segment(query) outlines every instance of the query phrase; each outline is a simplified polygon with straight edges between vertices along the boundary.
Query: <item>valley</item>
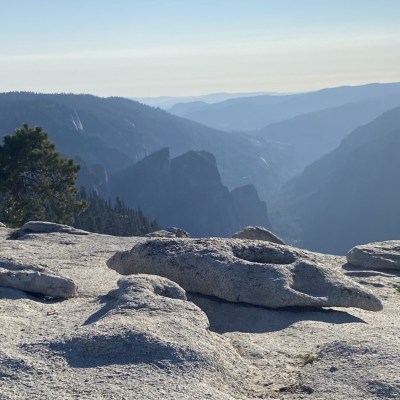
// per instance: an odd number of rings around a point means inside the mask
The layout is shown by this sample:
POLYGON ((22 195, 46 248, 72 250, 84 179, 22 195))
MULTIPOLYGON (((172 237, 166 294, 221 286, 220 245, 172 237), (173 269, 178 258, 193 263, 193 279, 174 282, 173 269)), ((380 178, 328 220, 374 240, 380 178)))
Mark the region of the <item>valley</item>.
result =
MULTIPOLYGON (((229 236, 247 225, 260 225, 276 231, 287 242, 318 251, 342 254, 357 244, 394 238, 399 234, 396 207, 399 199, 398 182, 398 122, 400 99, 400 84, 394 83, 335 88, 300 94, 231 95, 237 97, 206 105, 214 108, 214 114, 233 121, 240 113, 226 114, 226 110, 234 106, 243 111, 248 106, 260 107, 260 115, 277 120, 258 130, 230 132, 213 128, 188 119, 192 114, 183 114, 186 118, 177 117, 163 110, 122 98, 103 98, 87 95, 58 94, 6 93, 0 95, 0 134, 4 136, 23 123, 44 126, 62 154, 71 157, 82 166, 78 183, 106 198, 120 198, 130 207, 141 210, 164 226, 177 226, 185 229, 195 236, 229 236), (330 226, 328 236, 325 226, 330 226)), ((176 98, 176 107, 194 107, 195 103, 182 103, 176 98)))

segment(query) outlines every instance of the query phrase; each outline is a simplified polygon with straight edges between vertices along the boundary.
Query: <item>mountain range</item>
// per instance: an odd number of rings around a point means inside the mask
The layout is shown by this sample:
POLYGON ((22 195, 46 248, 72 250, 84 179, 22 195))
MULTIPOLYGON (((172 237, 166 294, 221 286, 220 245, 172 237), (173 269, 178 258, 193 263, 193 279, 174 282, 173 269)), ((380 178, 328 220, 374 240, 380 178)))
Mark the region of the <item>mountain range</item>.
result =
POLYGON ((79 183, 114 198, 118 196, 124 199, 128 205, 141 209, 164 226, 175 225, 185 228, 193 235, 231 235, 247 224, 269 225, 265 203, 261 202, 255 187, 250 185, 255 176, 259 182, 278 180, 279 168, 266 168, 264 160, 275 155, 268 146, 262 147, 261 142, 245 137, 232 137, 227 133, 218 131, 127 99, 117 98, 100 98, 88 95, 18 93, 0 94, 0 135, 9 134, 24 123, 42 126, 49 134, 50 139, 55 142, 59 151, 65 155, 73 158, 82 166, 79 183), (248 198, 248 204, 243 203, 242 198, 248 198), (209 178, 201 180, 203 175, 209 178), (137 177, 142 173, 144 178, 137 177))
POLYGON ((277 210, 273 214, 276 228, 280 224, 281 233, 284 237, 306 248, 336 254, 343 254, 356 244, 394 239, 398 239, 400 235, 400 106, 383 114, 371 122, 354 130, 335 150, 305 168, 303 173, 289 181, 282 189, 274 203, 277 210))
POLYGON ((255 137, 261 138, 269 142, 281 143, 287 146, 292 146, 298 167, 303 168, 307 165, 315 161, 336 148, 344 138, 350 134, 353 130, 360 126, 368 123, 386 111, 394 108, 400 105, 400 93, 374 97, 363 101, 348 103, 340 106, 299 115, 283 121, 270 124, 261 130, 255 133, 255 137))
POLYGON ((261 92, 237 93, 230 93, 221 92, 217 93, 213 93, 202 95, 194 96, 196 95, 188 96, 166 96, 144 97, 132 97, 131 99, 150 106, 154 107, 158 107, 163 109, 167 109, 173 106, 178 103, 184 103, 195 102, 200 101, 205 103, 210 104, 227 100, 235 98, 244 97, 250 97, 263 94, 276 94, 274 93, 261 92))
MULTIPOLYGON (((73 158, 82 165, 79 182, 107 196, 120 196, 130 207, 139 208, 164 226, 178 225, 196 236, 228 236, 246 224, 270 226, 288 242, 318 251, 342 254, 356 244, 394 238, 400 235, 396 208, 399 203, 400 159, 399 129, 400 83, 326 89, 317 92, 277 96, 267 95, 232 99, 211 105, 219 121, 226 117, 232 127, 249 109, 248 118, 254 116, 254 104, 263 111, 258 114, 263 121, 276 120, 259 128, 244 132, 226 132, 123 98, 101 98, 89 95, 19 93, 0 94, 0 135, 9 134, 24 123, 43 126, 62 153, 73 158), (268 218, 265 200, 268 205, 268 218)), ((204 105, 191 102, 175 106, 193 110, 204 105)), ((254 126, 261 125, 256 117, 254 126)))
POLYGON ((153 108, 128 99, 112 97, 102 98, 89 95, 17 93, 0 94, 0 136, 11 133, 24 123, 43 126, 59 149, 65 154, 84 161, 90 169, 100 170, 103 166, 107 174, 124 168, 163 148, 168 147, 173 158, 189 151, 207 151, 215 155, 223 183, 230 189, 248 184, 254 184, 264 201, 270 191, 274 190, 299 170, 294 159, 290 154, 290 147, 279 143, 271 143, 261 138, 248 137, 247 135, 236 135, 210 128, 195 122, 177 117, 162 110, 153 108))
POLYGON ((176 104, 167 110, 173 114, 193 120, 211 127, 227 131, 245 131, 261 129, 271 123, 291 118, 298 115, 334 107, 338 107, 345 104, 363 101, 371 98, 400 93, 400 83, 379 84, 375 83, 358 86, 346 86, 334 88, 329 88, 311 92, 296 94, 287 94, 279 96, 273 95, 261 95, 250 97, 241 97, 210 104, 204 102, 176 104))

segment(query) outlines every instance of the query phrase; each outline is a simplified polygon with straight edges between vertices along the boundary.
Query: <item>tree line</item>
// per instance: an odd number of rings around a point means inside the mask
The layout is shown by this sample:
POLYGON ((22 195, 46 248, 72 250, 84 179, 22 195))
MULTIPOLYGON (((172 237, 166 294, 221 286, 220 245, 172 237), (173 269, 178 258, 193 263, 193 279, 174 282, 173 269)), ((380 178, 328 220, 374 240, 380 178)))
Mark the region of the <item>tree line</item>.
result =
POLYGON ((83 187, 81 187, 78 198, 88 203, 87 209, 75 217, 75 227, 93 232, 102 233, 118 236, 142 236, 159 228, 156 222, 144 216, 141 210, 134 210, 128 207, 117 197, 114 203, 109 199, 107 201, 94 191, 89 192, 83 187))
POLYGON ((0 145, 0 220, 11 227, 18 227, 31 220, 41 220, 72 225, 89 231, 121 236, 142 235, 159 228, 157 223, 145 217, 142 212, 130 209, 118 197, 115 202, 107 201, 93 191, 89 193, 83 188, 78 192, 76 182, 80 166, 70 159, 66 159, 57 152, 54 144, 49 140, 46 132, 40 127, 29 127, 26 123, 20 128, 16 129, 13 135, 8 135, 3 138, 3 145, 0 145))

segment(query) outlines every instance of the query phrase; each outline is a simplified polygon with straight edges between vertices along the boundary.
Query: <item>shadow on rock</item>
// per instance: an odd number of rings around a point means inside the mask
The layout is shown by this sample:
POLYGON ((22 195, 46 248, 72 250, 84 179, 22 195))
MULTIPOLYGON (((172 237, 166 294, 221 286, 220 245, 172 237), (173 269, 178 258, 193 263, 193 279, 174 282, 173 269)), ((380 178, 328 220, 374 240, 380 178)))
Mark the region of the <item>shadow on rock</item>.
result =
POLYGON ((6 287, 0 286, 0 299, 9 300, 18 300, 25 299, 36 302, 44 304, 56 304, 67 300, 58 298, 50 298, 39 294, 31 293, 17 289, 6 287))
POLYGON ((22 345, 27 352, 37 353, 38 349, 45 348, 56 356, 63 357, 72 368, 87 368, 112 365, 152 363, 161 368, 171 365, 180 365, 184 363, 210 365, 215 364, 215 347, 208 330, 208 321, 204 313, 192 303, 187 301, 185 293, 177 284, 162 277, 146 275, 137 275, 130 278, 126 278, 118 280, 118 289, 112 290, 105 296, 99 297, 96 301, 101 303, 101 308, 87 319, 82 326, 53 338, 36 343, 22 345))
POLYGON ((190 359, 190 354, 186 354, 170 345, 154 338, 145 333, 126 329, 122 329, 117 332, 113 331, 107 332, 102 332, 96 335, 91 332, 86 335, 82 335, 63 342, 53 343, 49 346, 51 350, 61 354, 72 368, 90 368, 117 364, 119 365, 126 364, 151 363, 158 364, 161 368, 164 363, 169 362, 176 365, 190 359))
POLYGON ((365 323, 365 321, 346 312, 312 307, 290 307, 275 309, 271 309, 240 303, 231 303, 213 297, 200 295, 188 294, 188 299, 197 305, 208 317, 210 324, 210 330, 220 334, 231 332, 260 333, 272 332, 282 330, 297 322, 306 320, 337 324, 356 323, 365 323))
POLYGON ((82 326, 89 325, 98 321, 103 317, 111 310, 115 307, 116 303, 116 298, 108 294, 109 295, 100 296, 98 299, 103 306, 97 311, 91 315, 87 319, 83 324, 84 325, 82 326))

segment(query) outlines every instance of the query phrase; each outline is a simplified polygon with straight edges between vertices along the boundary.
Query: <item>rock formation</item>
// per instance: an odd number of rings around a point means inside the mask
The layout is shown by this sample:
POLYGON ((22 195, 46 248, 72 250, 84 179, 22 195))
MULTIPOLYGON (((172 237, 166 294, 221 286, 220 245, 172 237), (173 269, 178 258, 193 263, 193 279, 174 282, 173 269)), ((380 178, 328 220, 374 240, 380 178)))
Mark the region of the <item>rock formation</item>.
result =
POLYGON ((235 189, 231 192, 222 183, 216 159, 212 154, 205 151, 190 151, 170 160, 169 148, 165 148, 154 153, 126 169, 111 176, 109 181, 108 192, 110 196, 117 193, 126 204, 133 208, 140 208, 146 215, 155 219, 160 226, 178 226, 189 232, 195 237, 212 236, 230 236, 236 231, 249 224, 256 224, 269 226, 266 204, 260 200, 254 186, 250 185, 235 189))
POLYGON ((186 362, 201 362, 206 357, 204 353, 207 349, 202 340, 198 340, 200 332, 208 329, 208 321, 204 313, 192 303, 187 301, 185 291, 175 283, 159 276, 143 275, 135 276, 118 280, 119 289, 109 294, 116 299, 109 304, 109 310, 99 319, 94 321, 68 336, 61 337, 49 344, 50 349, 61 351, 69 364, 78 367, 85 367, 115 363, 142 363, 157 362, 160 366, 169 362, 173 362, 178 364, 186 362), (162 324, 167 312, 171 318, 175 316, 177 323, 173 325, 166 325, 162 324), (157 329, 158 324, 163 325, 163 329, 157 329), (185 332, 185 335, 179 335, 178 332, 185 332), (108 329, 113 324, 113 330, 108 329))
POLYGON ((71 298, 77 296, 77 287, 72 279, 60 276, 54 271, 45 266, 31 262, 21 262, 14 256, 2 257, 0 259, 0 287, 14 289, 37 295, 56 298, 71 298))
POLYGON ((170 227, 164 229, 152 232, 145 235, 145 237, 170 237, 168 238, 177 237, 186 238, 190 237, 189 233, 185 231, 182 229, 174 227, 170 227))
POLYGON ((194 236, 226 236, 240 225, 234 209, 228 188, 222 184, 215 157, 210 153, 203 151, 196 152, 191 151, 171 160, 171 185, 173 202, 169 216, 171 220, 169 224, 182 227, 194 236), (187 222, 190 221, 190 227, 187 222))
POLYGON ((15 231, 11 235, 11 239, 16 239, 30 233, 54 233, 52 232, 67 233, 77 235, 88 235, 88 232, 83 230, 77 229, 67 225, 59 224, 50 222, 40 221, 30 221, 25 223, 21 228, 15 231))
POLYGON ((21 290, 29 293, 38 294, 45 296, 57 298, 70 298, 76 296, 76 287, 73 281, 69 279, 49 274, 30 270, 22 271, 12 271, 0 268, 0 286, 21 290))
POLYGON ((347 259, 350 264, 360 267, 370 269, 391 269, 400 270, 400 240, 396 241, 389 241, 372 243, 356 246, 349 251, 347 255, 347 259))
POLYGON ((236 213, 241 227, 244 227, 248 225, 259 225, 269 227, 271 226, 266 210, 267 210, 267 206, 265 202, 260 200, 259 196, 256 189, 252 183, 247 185, 241 186, 236 188, 231 191, 231 195, 236 213))
POLYGON ((153 238, 137 244, 129 251, 116 253, 107 263, 108 267, 124 275, 143 273, 163 276, 177 283, 189 292, 209 295, 233 302, 241 302, 268 307, 304 306, 325 307, 339 306, 344 307, 355 307, 375 311, 382 310, 382 304, 372 293, 344 276, 335 265, 335 259, 287 246, 258 241, 253 242, 231 239, 169 239, 153 238))
POLYGON ((282 239, 277 236, 271 232, 264 228, 259 226, 248 226, 233 235, 233 238, 242 239, 256 240, 260 240, 267 241, 279 244, 285 245, 282 239))

